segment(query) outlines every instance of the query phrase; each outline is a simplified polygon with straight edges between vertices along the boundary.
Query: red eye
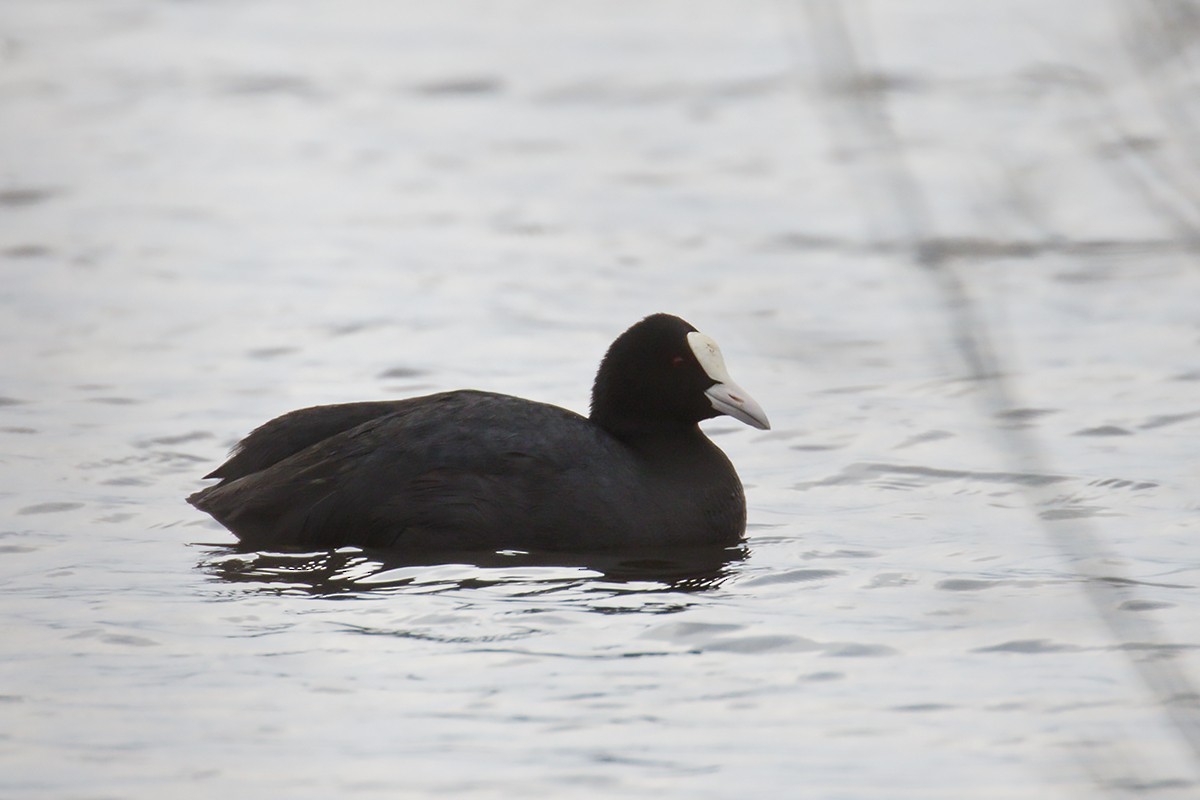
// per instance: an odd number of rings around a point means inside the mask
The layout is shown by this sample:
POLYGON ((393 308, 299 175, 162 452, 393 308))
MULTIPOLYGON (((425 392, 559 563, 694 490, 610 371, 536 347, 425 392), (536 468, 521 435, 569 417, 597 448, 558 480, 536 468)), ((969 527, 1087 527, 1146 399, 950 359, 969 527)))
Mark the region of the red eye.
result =
POLYGON ((677 355, 672 360, 672 366, 676 368, 683 366, 684 362, 684 357, 677 355))

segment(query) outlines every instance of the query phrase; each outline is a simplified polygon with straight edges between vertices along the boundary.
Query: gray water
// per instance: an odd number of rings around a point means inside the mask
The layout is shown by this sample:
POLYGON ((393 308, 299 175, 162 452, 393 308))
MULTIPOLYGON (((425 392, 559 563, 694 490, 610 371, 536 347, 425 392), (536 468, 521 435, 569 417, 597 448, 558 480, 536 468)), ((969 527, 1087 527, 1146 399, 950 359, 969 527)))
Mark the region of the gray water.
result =
POLYGON ((0 587, 0 795, 5 798, 312 797, 767 797, 886 798, 1195 796, 1198 769, 1130 658, 1198 673, 1197 448, 1200 419, 1196 19, 1192 3, 932 2, 844 6, 873 71, 855 86, 828 82, 830 33, 805 4, 737 2, 517 2, 9 0, 0 7, 0 587), (653 311, 678 313, 721 342, 732 373, 766 408, 775 430, 761 433, 724 419, 705 423, 747 484, 750 526, 744 555, 674 571, 589 565, 389 566, 352 550, 292 557, 235 553, 231 535, 182 502, 234 442, 260 422, 295 407, 475 386, 585 410, 592 372, 610 339, 653 311), (914 263, 913 236, 934 236, 977 310, 967 331, 992 341, 1011 397, 998 409, 955 347, 964 333, 951 303, 914 263), (884 158, 842 112, 847 95, 882 104, 928 215, 917 232, 887 186, 884 158), (1117 578, 1098 609, 1145 621, 1145 636, 1115 639, 1083 592, 1087 574, 1117 578), (1109 552, 1088 568, 1054 536, 1081 524, 1109 552), (1012 437, 1038 448, 1037 470, 1024 469, 1012 437))

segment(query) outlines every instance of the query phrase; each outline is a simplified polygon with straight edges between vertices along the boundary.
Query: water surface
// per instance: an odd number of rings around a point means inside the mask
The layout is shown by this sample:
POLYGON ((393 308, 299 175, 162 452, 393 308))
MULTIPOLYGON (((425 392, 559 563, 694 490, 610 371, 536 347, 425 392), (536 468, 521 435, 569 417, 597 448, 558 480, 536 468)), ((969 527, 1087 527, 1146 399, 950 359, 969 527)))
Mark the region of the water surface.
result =
POLYGON ((821 26, 799 6, 719 2, 430 4, 27 1, 5 4, 0 142, 0 348, 0 577, 4 598, 0 677, 0 796, 28 798, 270 797, 996 797, 1191 796, 1198 774, 1126 658, 1167 659, 1196 673, 1200 281, 1191 244, 1197 183, 1187 25, 1086 3, 920 3, 871 11, 877 79, 843 91, 882 94, 948 260, 978 304, 1014 396, 996 409, 955 351, 953 313, 914 263, 902 216, 880 199, 878 156, 838 125, 839 98, 821 87, 821 26), (695 563, 398 565, 359 553, 238 554, 228 533, 182 502, 236 439, 267 418, 300 406, 472 387, 514 393, 584 411, 593 370, 611 338, 653 311, 678 313, 721 342, 732 373, 765 407, 775 427, 764 434, 725 420, 705 424, 747 483, 750 522, 746 550, 695 563), (1113 639, 1084 598, 1080 568, 1047 534, 1082 521, 1111 552, 1112 604, 1154 623, 1156 639, 1113 639), (1037 471, 1015 466, 999 440, 1030 435, 1042 454, 1037 471))

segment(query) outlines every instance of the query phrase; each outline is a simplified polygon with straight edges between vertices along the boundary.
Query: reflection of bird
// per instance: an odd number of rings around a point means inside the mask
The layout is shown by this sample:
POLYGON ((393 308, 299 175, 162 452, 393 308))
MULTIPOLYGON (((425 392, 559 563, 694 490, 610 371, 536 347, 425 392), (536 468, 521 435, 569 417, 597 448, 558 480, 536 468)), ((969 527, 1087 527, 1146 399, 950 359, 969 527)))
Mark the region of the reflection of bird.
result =
POLYGON ((207 476, 221 481, 187 498, 251 546, 328 548, 351 545, 415 552, 512 549, 561 551, 606 550, 635 546, 736 544, 745 530, 745 503, 741 482, 725 455, 699 430, 698 421, 725 413, 762 430, 770 427, 760 406, 730 379, 716 343, 677 317, 658 313, 635 324, 611 345, 596 374, 590 418, 558 407, 506 395, 466 390, 402 400, 322 406, 295 411, 265 423, 240 443, 231 459, 207 476))

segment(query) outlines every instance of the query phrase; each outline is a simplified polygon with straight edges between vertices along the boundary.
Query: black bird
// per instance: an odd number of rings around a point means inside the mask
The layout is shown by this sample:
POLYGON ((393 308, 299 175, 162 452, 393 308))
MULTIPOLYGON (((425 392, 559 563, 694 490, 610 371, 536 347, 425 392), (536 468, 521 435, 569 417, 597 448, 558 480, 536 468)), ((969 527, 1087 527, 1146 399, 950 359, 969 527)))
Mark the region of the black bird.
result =
POLYGON ((761 430, 770 426, 760 406, 730 379, 716 343, 679 317, 657 313, 635 324, 616 339, 598 367, 588 418, 562 408, 506 395, 470 390, 453 391, 409 399, 320 406, 297 410, 267 422, 240 442, 229 460, 205 477, 221 481, 188 497, 188 502, 213 516, 249 547, 326 549, 349 545, 408 553, 514 550, 533 551, 608 551, 630 548, 737 544, 745 530, 746 513, 743 486, 728 459, 699 429, 697 422, 724 413, 761 430))

